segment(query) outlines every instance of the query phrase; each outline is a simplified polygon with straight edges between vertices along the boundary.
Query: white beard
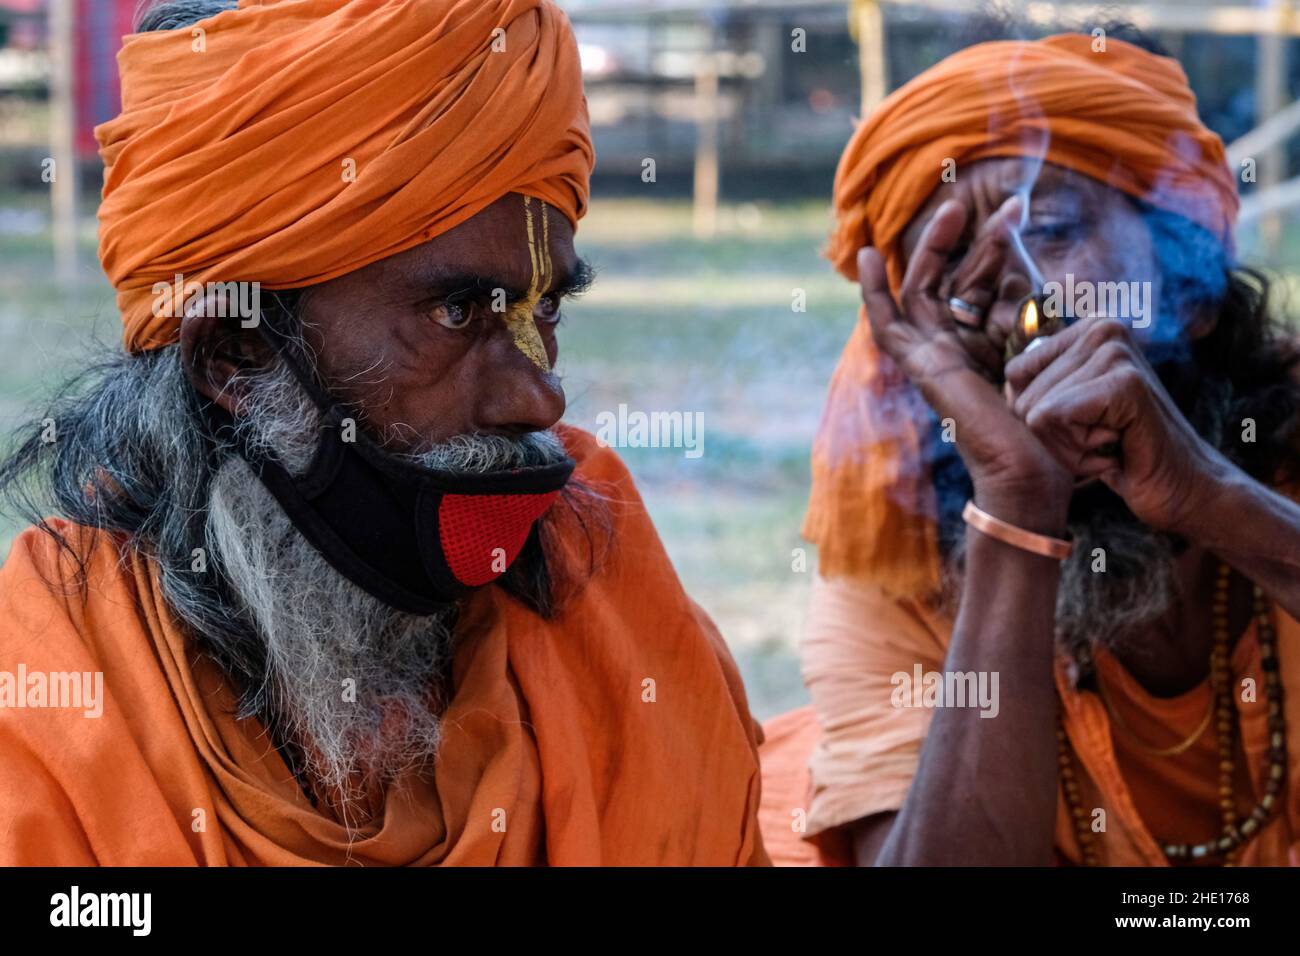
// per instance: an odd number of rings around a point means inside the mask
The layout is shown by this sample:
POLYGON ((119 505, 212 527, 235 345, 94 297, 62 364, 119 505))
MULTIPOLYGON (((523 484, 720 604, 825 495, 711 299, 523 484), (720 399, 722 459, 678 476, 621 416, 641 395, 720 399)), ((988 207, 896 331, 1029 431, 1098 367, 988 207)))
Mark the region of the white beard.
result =
MULTIPOLYGON (((219 467, 212 483, 206 534, 211 557, 230 584, 237 602, 266 645, 265 689, 281 734, 300 745, 305 774, 349 814, 352 801, 412 768, 431 767, 441 739, 440 700, 451 658, 456 607, 427 617, 398 611, 348 581, 304 538, 245 461, 231 454, 219 467)), ((258 448, 275 452, 291 471, 300 472, 311 462, 320 414, 286 367, 278 363, 273 370, 244 378, 239 417, 258 448)), ((490 435, 462 435, 405 458, 426 466, 474 474, 559 460, 566 456, 563 444, 552 432, 539 432, 516 439, 490 435)))

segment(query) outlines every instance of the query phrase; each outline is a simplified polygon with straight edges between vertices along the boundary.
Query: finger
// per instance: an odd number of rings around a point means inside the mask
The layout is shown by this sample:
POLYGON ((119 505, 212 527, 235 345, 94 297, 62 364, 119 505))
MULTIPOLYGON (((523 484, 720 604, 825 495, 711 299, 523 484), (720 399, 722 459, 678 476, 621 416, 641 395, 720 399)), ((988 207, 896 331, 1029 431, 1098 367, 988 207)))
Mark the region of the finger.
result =
POLYGON ((1093 336, 1093 340, 1098 347, 1108 338, 1121 336, 1123 328, 1115 319, 1090 318, 1076 321, 1056 333, 1038 338, 1041 344, 1016 356, 1006 365, 1005 376, 1015 392, 1023 392, 1031 382, 1079 340, 1087 336, 1093 336))
POLYGON ((981 367, 990 381, 996 383, 1000 375, 1003 356, 1003 352, 997 349, 984 331, 968 327, 959 323, 956 327, 957 334, 967 352, 981 367))
MULTIPOLYGON (((1123 326, 1113 320, 1093 320, 1082 333, 1072 337, 1073 341, 1055 361, 1042 371, 1020 392, 1014 392, 1014 406, 1027 409, 1071 378, 1084 381, 1100 377, 1113 371, 1125 369, 1141 376, 1147 368, 1139 350, 1123 326)), ((1043 351, 1044 346, 1033 351, 1043 351)))
POLYGON ((1122 441, 1137 412, 1133 399, 1131 369, 1118 369, 1095 378, 1064 384, 1027 412, 1023 419, 1029 428, 1046 444, 1052 446, 1066 456, 1081 460, 1087 455, 1104 453, 1122 441))
MULTIPOLYGON (((1092 421, 1083 416, 1090 410, 1078 404, 1071 388, 1066 388, 1062 398, 1053 395, 1051 402, 1030 411, 1028 415, 1016 415, 1032 427, 1051 426, 1045 436, 1048 440, 1062 442, 1073 452, 1080 454, 1100 453, 1113 455, 1113 447, 1122 440, 1122 431, 1107 423, 1105 411, 1097 413, 1099 417, 1092 421)), ((1094 382, 1087 382, 1086 388, 1101 387, 1094 382)))
POLYGON ((865 247, 858 252, 858 270, 861 296, 873 337, 879 347, 888 354, 894 354, 901 338, 905 335, 906 323, 902 318, 890 292, 886 270, 883 258, 875 248, 865 247))
POLYGON ((1106 479, 1113 474, 1122 470, 1119 465, 1119 458, 1114 454, 1105 454, 1092 453, 1082 456, 1072 470, 1075 476, 1081 478, 1099 478, 1106 479))
POLYGON ((998 354, 1000 375, 1005 361, 1006 347, 1011 331, 1019 322, 1019 301, 1023 296, 1015 298, 1009 297, 1000 291, 997 299, 990 309, 983 331, 998 354))
MULTIPOLYGON (((1103 424, 1091 424, 1085 426, 1080 445, 1091 452, 1095 452, 1112 447, 1121 440, 1122 436, 1119 430, 1103 424)), ((1113 458, 1113 453, 1108 456, 1113 458)))
POLYGON ((1003 269, 1009 252, 1013 229, 1019 225, 1023 215, 1023 200, 1018 194, 1007 200, 982 226, 969 251, 958 266, 950 284, 952 294, 968 302, 987 308, 996 297, 992 288, 1003 269))
MULTIPOLYGON (((1076 338, 1075 342, 1032 380, 1021 392, 1012 387, 1012 407, 1014 412, 1022 418, 1045 397, 1059 388, 1096 379, 1109 370, 1115 361, 1115 355, 1108 342, 1100 347, 1090 347, 1087 338, 1076 338)), ((1046 346, 1041 346, 1033 351, 1040 351, 1046 346)))
POLYGON ((900 300, 905 302, 911 298, 921 296, 936 298, 952 251, 960 240, 967 218, 966 207, 957 200, 947 200, 939 207, 926 225, 910 258, 900 291, 900 300))
POLYGON ((1119 460, 1119 433, 1105 426, 1080 424, 1072 420, 1068 409, 1046 411, 1035 416, 1028 424, 1031 432, 1062 466, 1078 478, 1091 478, 1116 467, 1119 460))
POLYGON ((988 290, 978 289, 969 289, 964 296, 957 296, 951 291, 941 291, 939 299, 947 304, 950 315, 958 327, 979 331, 985 324, 992 296, 988 290))
POLYGON ((1012 332, 1020 323, 1020 305, 1025 296, 1033 291, 1029 280, 1021 272, 1003 272, 997 286, 996 298, 989 312, 985 327, 986 332, 1001 355, 1005 355, 1006 344, 1012 332))
POLYGON ((1099 426, 1086 428, 1081 439, 1071 441, 1070 454, 1074 463, 1070 466, 1073 473, 1078 477, 1098 477, 1104 472, 1117 467, 1120 460, 1120 452, 1121 446, 1119 433, 1109 428, 1099 426))

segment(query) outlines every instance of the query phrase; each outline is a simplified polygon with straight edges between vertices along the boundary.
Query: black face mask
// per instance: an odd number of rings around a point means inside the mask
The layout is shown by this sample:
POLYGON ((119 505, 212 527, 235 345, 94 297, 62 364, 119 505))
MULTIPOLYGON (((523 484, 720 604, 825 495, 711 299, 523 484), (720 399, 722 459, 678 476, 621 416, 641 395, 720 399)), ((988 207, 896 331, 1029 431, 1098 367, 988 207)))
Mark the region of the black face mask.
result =
POLYGON ((430 614, 503 574, 537 532, 536 521, 549 509, 574 471, 575 462, 568 458, 553 464, 477 475, 430 469, 389 456, 360 431, 358 415, 320 389, 302 370, 286 341, 264 321, 259 327, 324 414, 314 459, 304 474, 294 477, 277 459, 254 448, 234 428, 234 418, 216 404, 200 399, 213 438, 233 443, 300 532, 335 569, 359 587, 398 610, 416 614, 430 614))

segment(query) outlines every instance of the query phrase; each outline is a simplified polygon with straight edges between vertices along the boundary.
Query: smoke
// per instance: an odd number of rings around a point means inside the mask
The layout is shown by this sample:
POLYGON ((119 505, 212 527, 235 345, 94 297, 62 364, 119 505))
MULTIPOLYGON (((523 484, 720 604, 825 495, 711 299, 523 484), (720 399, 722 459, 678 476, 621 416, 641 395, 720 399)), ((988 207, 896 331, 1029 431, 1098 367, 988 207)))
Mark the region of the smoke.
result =
POLYGON ((1051 140, 1050 126, 1040 104, 1030 95, 1024 92, 1023 84, 1026 80, 1026 71, 1021 62, 1022 56, 1020 47, 1007 64, 1007 84, 1018 106, 1014 116, 1006 117, 991 113, 988 122, 989 142, 1001 142, 1010 139, 1019 144, 1019 157, 1021 161, 1020 179, 1010 192, 1021 199, 1021 213, 1019 221, 1011 232, 1011 247, 1024 269, 1034 292, 1040 291, 1045 281, 1041 271, 1024 245, 1022 233, 1029 225, 1032 192, 1037 183, 1051 140), (1015 130, 1009 138, 1002 128, 1004 124, 1015 130))

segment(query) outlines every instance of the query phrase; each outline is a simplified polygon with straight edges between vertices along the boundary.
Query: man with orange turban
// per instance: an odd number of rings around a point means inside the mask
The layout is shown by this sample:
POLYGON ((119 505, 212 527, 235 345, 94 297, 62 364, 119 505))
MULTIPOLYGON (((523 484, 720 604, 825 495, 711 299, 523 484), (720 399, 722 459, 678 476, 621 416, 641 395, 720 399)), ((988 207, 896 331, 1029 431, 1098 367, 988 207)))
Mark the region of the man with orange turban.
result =
POLYGON ((0 572, 0 864, 213 865, 765 864, 758 828, 757 734, 733 662, 712 624, 683 591, 624 466, 588 434, 557 424, 566 404, 555 366, 561 301, 589 280, 572 244, 593 161, 576 45, 565 16, 547 0, 170 0, 150 7, 120 53, 124 110, 97 131, 106 168, 100 219, 100 259, 118 295, 126 342, 84 373, 0 467, 0 489, 34 515, 0 572))
POLYGON ((1234 264, 1235 182, 1219 139, 1201 123, 1182 68, 1129 27, 1082 34, 983 42, 954 54, 894 92, 856 131, 838 166, 830 260, 862 289, 863 313, 838 366, 814 449, 812 498, 804 532, 818 546, 820 570, 802 653, 813 706, 772 720, 764 747, 764 834, 774 861, 795 863, 1121 865, 1300 864, 1300 509, 1292 499, 1300 458, 1300 354, 1267 310, 1265 279, 1234 264))

